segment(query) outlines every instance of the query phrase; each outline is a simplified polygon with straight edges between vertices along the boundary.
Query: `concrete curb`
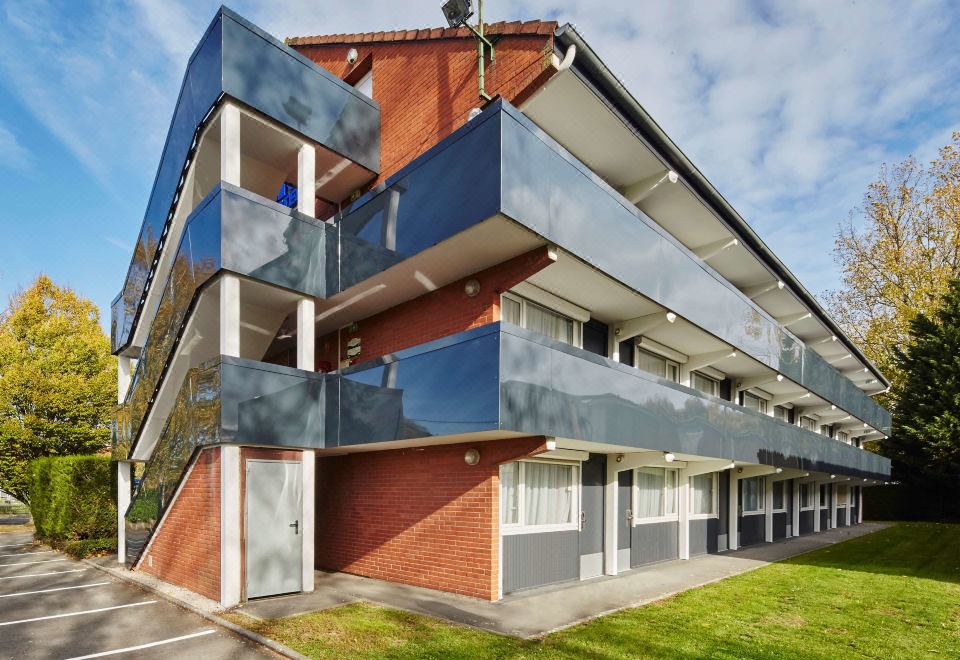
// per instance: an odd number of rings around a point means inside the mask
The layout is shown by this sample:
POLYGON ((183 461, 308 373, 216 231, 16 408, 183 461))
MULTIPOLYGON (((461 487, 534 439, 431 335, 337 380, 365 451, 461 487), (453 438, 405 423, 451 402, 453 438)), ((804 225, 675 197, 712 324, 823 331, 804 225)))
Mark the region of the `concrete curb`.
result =
POLYGON ((280 655, 293 660, 309 660, 309 658, 278 642, 247 629, 217 615, 197 607, 192 604, 170 595, 162 590, 124 574, 126 572, 116 569, 111 569, 84 558, 83 563, 120 580, 161 597, 174 605, 198 615, 205 619, 242 637, 246 638, 271 650, 280 655))

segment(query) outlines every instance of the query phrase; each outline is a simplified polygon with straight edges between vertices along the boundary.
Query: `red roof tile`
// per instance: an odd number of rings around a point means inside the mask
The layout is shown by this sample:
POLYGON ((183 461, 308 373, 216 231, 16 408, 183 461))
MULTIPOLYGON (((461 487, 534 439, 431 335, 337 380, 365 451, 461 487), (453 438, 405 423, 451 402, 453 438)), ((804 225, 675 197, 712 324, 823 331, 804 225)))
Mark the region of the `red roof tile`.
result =
MULTIPOLYGON (((296 37, 288 37, 285 42, 291 46, 311 46, 333 44, 409 41, 433 39, 462 38, 472 35, 466 27, 458 28, 430 28, 346 34, 323 35, 296 37)), ((556 21, 531 20, 522 22, 518 21, 489 23, 485 25, 485 35, 552 35, 558 26, 556 21)))

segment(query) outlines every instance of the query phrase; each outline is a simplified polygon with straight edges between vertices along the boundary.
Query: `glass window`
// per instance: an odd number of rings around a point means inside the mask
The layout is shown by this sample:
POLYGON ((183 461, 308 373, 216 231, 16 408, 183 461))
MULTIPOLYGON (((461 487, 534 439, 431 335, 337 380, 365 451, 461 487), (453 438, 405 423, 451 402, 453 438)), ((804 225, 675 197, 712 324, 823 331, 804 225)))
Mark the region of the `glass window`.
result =
POLYGON ((828 425, 820 425, 819 430, 820 434, 828 437, 832 437, 831 432, 831 427, 828 425))
POLYGON ((571 464, 528 461, 500 465, 501 507, 501 525, 509 527, 576 525, 578 486, 578 476, 577 467, 571 464))
POLYGON ((767 413, 767 401, 749 392, 743 392, 742 395, 743 406, 749 409, 765 414, 767 413))
POLYGON ((786 481, 776 481, 772 483, 773 489, 773 511, 786 511, 786 481))
POLYGON ((800 421, 800 425, 803 429, 808 431, 817 432, 818 428, 817 422, 813 418, 805 416, 801 416, 800 421))
POLYGON ((717 515, 717 473, 709 473, 711 474, 698 475, 690 478, 691 495, 690 506, 690 513, 697 515, 717 515))
POLYGON ((836 494, 837 506, 846 506, 848 498, 848 487, 845 485, 838 485, 836 489, 836 494))
POLYGON ((789 423, 789 410, 782 406, 774 406, 774 417, 779 420, 789 423))
POLYGON ((635 508, 635 518, 639 520, 657 519, 675 516, 677 512, 677 470, 662 468, 638 468, 635 473, 636 491, 637 502, 635 508))
POLYGON ((755 513, 763 511, 762 496, 762 477, 753 477, 741 480, 742 488, 742 507, 743 513, 755 513))
POLYGON ((540 305, 515 295, 515 294, 501 296, 501 319, 506 321, 563 342, 576 346, 580 346, 581 323, 540 305))
POLYGON ((506 525, 517 524, 519 520, 519 464, 514 462, 501 465, 499 470, 500 474, 501 496, 501 508, 500 519, 502 524, 506 525))
POLYGON ((802 483, 800 486, 800 501, 801 509, 812 509, 814 506, 814 484, 810 483, 802 483))
POLYGON ((836 434, 836 439, 846 444, 850 444, 849 436, 847 432, 839 431, 836 434))
POLYGON ((517 300, 504 296, 502 299, 502 318, 503 320, 518 326, 522 325, 521 314, 521 303, 517 300))
POLYGON ((828 486, 825 484, 821 484, 819 488, 820 488, 820 509, 828 508, 828 486))
POLYGON ((678 364, 663 357, 639 348, 635 350, 635 366, 641 370, 660 377, 668 379, 674 382, 678 382, 679 378, 679 369, 678 364))
POLYGON ((719 396, 719 382, 715 379, 695 371, 691 373, 691 386, 698 391, 714 396, 719 396))

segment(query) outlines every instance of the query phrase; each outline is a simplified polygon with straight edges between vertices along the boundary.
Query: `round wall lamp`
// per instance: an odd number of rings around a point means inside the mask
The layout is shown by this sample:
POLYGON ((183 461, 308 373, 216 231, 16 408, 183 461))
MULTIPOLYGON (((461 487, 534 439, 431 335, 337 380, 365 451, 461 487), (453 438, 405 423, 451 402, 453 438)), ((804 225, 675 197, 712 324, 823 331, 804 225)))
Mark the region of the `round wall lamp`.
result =
POLYGON ((671 452, 665 452, 664 455, 664 460, 669 463, 673 462, 675 459, 675 455, 671 452))
POLYGON ((464 460, 467 465, 474 466, 478 464, 480 459, 480 452, 476 449, 470 449, 465 452, 464 456, 464 460))
POLYGON ((481 287, 480 282, 476 279, 471 279, 466 282, 464 290, 467 296, 472 298, 478 295, 481 287))
POLYGON ((783 469, 778 467, 777 469, 776 467, 776 472, 777 474, 781 474, 783 471, 783 469))
POLYGON ((357 61, 358 57, 358 52, 356 48, 350 48, 347 54, 347 61, 349 64, 353 64, 357 61))
POLYGON ((622 462, 623 458, 623 456, 624 455, 620 454, 616 456, 616 462, 622 462))

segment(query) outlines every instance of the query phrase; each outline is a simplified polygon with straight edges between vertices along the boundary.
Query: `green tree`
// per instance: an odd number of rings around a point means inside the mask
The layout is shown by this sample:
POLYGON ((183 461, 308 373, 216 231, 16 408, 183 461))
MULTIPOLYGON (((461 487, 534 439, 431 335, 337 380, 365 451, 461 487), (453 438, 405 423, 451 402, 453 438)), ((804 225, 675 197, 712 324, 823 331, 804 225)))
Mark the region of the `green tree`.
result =
POLYGON ((894 415, 891 436, 880 443, 884 453, 894 461, 902 474, 921 473, 960 476, 960 280, 949 281, 947 291, 933 315, 918 314, 910 324, 908 341, 904 347, 894 349, 896 365, 904 376, 892 392, 899 402, 894 415))
MULTIPOLYGON (((919 314, 932 314, 952 279, 960 277, 960 131, 953 134, 952 142, 941 149, 936 159, 925 167, 911 157, 891 168, 882 166, 878 180, 868 186, 862 205, 839 230, 835 250, 835 259, 842 272, 842 288, 825 294, 827 307, 844 329, 895 385, 903 378, 894 350, 907 340, 912 320, 919 314)), ((896 398, 886 396, 882 402, 896 407, 896 398)))
POLYGON ((109 341, 99 325, 99 311, 94 304, 68 288, 57 287, 47 275, 40 275, 30 287, 13 295, 7 310, 0 314, 0 488, 28 503, 28 469, 30 460, 43 456, 97 453, 110 446, 110 422, 117 392, 116 361, 110 354, 109 341))

